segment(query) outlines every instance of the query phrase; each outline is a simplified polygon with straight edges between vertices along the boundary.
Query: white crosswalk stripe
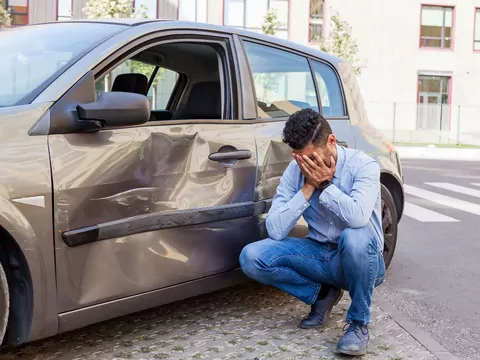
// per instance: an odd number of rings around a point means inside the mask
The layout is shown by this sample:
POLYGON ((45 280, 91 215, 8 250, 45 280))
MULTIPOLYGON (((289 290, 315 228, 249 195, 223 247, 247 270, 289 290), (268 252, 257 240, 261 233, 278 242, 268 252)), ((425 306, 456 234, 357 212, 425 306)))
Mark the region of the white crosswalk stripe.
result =
POLYGON ((464 194, 475 197, 480 198, 480 190, 457 185, 449 183, 441 182, 426 182, 425 184, 454 192, 464 194))
POLYGON ((422 198, 427 200, 441 205, 447 207, 456 209, 462 211, 477 215, 480 215, 480 205, 462 200, 452 197, 440 194, 420 188, 412 186, 405 184, 404 187, 405 193, 417 197, 422 198))
POLYGON ((404 214, 405 215, 421 222, 459 222, 459 220, 425 208, 416 205, 405 201, 404 214))

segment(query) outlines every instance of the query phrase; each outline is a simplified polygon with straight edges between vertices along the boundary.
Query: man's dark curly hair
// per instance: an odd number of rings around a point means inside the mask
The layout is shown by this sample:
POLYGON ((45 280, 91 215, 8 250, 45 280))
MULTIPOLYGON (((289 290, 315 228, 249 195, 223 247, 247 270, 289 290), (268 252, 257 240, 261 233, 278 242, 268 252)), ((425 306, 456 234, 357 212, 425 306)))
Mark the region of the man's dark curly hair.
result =
POLYGON ((309 108, 298 111, 290 116, 284 127, 282 141, 287 144, 293 149, 298 150, 302 150, 310 143, 319 146, 321 146, 325 144, 329 135, 332 134, 332 130, 329 124, 322 115, 312 109, 309 108))

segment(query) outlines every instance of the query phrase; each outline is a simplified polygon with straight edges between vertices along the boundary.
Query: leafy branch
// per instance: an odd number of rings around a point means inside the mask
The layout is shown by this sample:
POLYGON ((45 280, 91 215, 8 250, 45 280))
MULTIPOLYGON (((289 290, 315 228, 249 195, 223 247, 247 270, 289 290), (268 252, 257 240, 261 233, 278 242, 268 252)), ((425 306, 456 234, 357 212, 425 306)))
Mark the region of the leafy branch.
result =
POLYGON ((264 34, 269 35, 275 35, 277 31, 281 24, 279 20, 278 22, 277 15, 275 9, 274 9, 269 8, 264 18, 264 22, 262 25, 262 30, 264 34))
MULTIPOLYGON (((277 91, 278 87, 278 78, 277 74, 273 73, 256 73, 258 74, 253 74, 256 85, 259 89, 263 87, 263 95, 262 93, 264 99, 268 98, 267 93, 269 91, 277 91)), ((269 35, 274 36, 281 24, 277 17, 276 10, 269 8, 264 18, 264 22, 262 25, 262 31, 265 35, 269 35)))
POLYGON ((325 52, 332 54, 344 60, 349 62, 352 66, 354 73, 358 75, 362 73, 363 67, 359 63, 358 53, 359 49, 356 41, 352 35, 352 27, 345 21, 341 20, 338 14, 331 17, 332 25, 332 30, 326 40, 320 43, 320 49, 325 52))
POLYGON ((6 10, 0 3, 0 29, 4 28, 6 26, 10 26, 11 24, 11 17, 10 12, 7 8, 6 10))
POLYGON ((137 8, 134 8, 132 0, 89 0, 86 4, 84 8, 82 9, 89 19, 104 18, 146 18, 148 17, 147 13, 148 9, 144 4, 137 8))

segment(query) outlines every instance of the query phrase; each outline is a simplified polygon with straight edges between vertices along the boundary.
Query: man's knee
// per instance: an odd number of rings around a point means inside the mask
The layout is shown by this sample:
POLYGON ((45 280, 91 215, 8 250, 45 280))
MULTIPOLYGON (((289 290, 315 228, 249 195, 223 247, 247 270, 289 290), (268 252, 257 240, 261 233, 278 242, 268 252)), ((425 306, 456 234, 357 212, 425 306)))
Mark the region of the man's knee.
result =
POLYGON ((262 254, 265 254, 265 246, 269 246, 265 243, 270 239, 266 239, 251 243, 245 246, 240 253, 239 260, 242 271, 249 277, 255 278, 255 274, 266 267, 262 258, 262 254))
POLYGON ((375 243, 374 237, 369 225, 361 228, 346 228, 342 233, 339 240, 339 250, 341 254, 347 254, 350 256, 355 257, 367 254, 368 253, 374 251, 375 243))

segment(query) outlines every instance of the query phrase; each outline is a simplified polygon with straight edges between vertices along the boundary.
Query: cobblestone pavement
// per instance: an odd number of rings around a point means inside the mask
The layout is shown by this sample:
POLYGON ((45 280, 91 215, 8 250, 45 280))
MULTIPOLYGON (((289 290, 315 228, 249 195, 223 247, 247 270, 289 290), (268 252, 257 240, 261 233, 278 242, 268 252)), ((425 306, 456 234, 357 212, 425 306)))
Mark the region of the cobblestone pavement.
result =
MULTIPOLYGON (((298 328, 299 320, 309 312, 309 307, 281 291, 253 283, 248 284, 170 304, 151 310, 116 319, 14 349, 3 350, 0 354, 1 360, 42 360, 59 359, 70 360, 177 359, 260 359, 339 359, 352 358, 335 355, 334 351, 337 343, 343 332, 346 312, 350 302, 347 293, 333 311, 328 325, 323 329, 305 330, 298 328)), ((399 360, 404 359, 436 359, 428 351, 376 306, 372 304, 372 322, 370 326, 371 338, 367 354, 363 359, 399 360)))

